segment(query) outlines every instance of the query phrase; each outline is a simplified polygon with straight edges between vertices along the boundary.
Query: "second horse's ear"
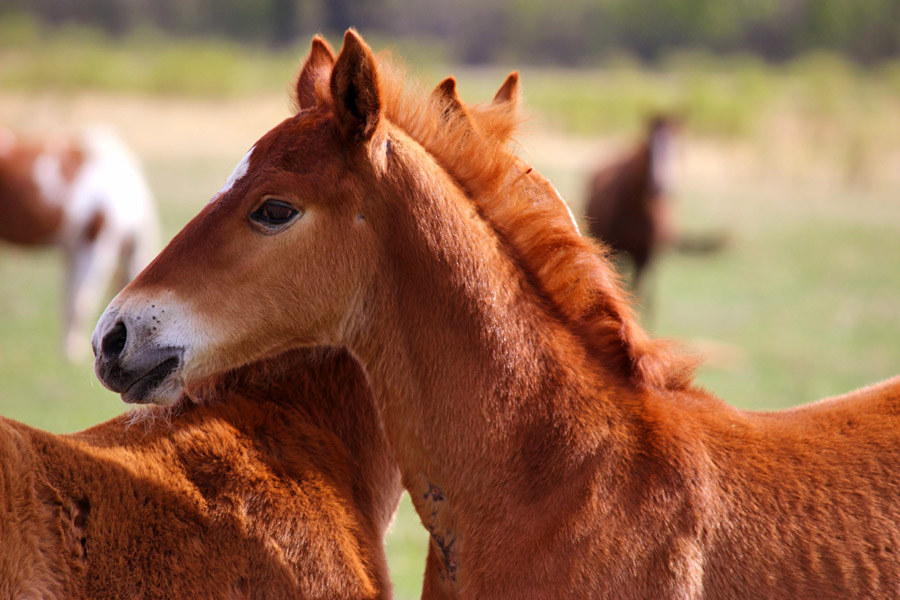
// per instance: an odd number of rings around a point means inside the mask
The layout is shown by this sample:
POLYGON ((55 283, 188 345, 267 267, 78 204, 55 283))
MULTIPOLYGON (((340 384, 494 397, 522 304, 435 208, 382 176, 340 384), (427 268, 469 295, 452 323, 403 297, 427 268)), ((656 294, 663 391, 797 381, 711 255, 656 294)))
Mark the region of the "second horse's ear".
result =
POLYGON ((335 61, 333 52, 324 39, 318 35, 313 38, 311 48, 298 77, 295 90, 297 107, 301 110, 315 106, 317 102, 316 86, 321 81, 326 81, 330 75, 335 61))
POLYGON ((430 97, 432 102, 434 103, 441 109, 444 122, 452 122, 458 118, 463 119, 467 122, 470 122, 469 112, 459 97, 456 88, 456 80, 451 76, 443 80, 433 91, 430 97))
POLYGON ((370 48, 354 30, 350 29, 345 34, 343 46, 332 71, 330 84, 335 116, 344 139, 349 143, 354 145, 366 142, 372 137, 378 125, 381 114, 381 99, 378 79, 374 56, 370 48))
POLYGON ((508 76, 495 95, 492 103, 495 105, 508 104, 511 108, 515 108, 517 100, 518 93, 519 75, 518 71, 513 71, 508 76))

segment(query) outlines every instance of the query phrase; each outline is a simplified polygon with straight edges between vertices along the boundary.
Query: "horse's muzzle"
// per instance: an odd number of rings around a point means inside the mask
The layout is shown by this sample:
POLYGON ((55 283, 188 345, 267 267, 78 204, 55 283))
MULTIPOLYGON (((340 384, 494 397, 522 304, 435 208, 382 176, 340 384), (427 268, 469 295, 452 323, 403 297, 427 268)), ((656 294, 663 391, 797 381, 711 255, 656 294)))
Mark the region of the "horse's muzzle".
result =
MULTIPOLYGON (((92 345, 95 356, 95 373, 102 384, 110 390, 121 394, 123 401, 130 403, 147 403, 160 401, 160 389, 165 383, 167 388, 173 388, 171 379, 176 375, 182 363, 183 349, 179 347, 159 346, 139 328, 130 328, 124 318, 120 318, 115 310, 108 310, 101 318, 92 338, 92 345)), ((168 389, 161 396, 171 396, 172 389, 168 389)))

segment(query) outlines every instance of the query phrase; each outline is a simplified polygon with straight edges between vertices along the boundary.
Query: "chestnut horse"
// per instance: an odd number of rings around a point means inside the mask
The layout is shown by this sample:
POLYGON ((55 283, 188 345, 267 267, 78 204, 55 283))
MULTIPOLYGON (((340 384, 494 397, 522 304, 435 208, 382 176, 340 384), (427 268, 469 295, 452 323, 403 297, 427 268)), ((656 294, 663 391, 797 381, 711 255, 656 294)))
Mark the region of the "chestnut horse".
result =
POLYGON ((681 120, 670 115, 658 114, 648 120, 645 134, 636 147, 611 164, 600 166, 591 177, 587 193, 586 210, 590 234, 607 245, 632 265, 631 288, 641 291, 645 273, 651 266, 656 255, 669 248, 688 253, 708 253, 719 249, 727 242, 727 236, 721 232, 687 235, 678 231, 672 216, 670 197, 673 146, 681 125, 681 120))
POLYGON ((64 351, 73 360, 85 355, 88 349, 85 326, 111 283, 117 268, 121 268, 123 279, 114 283, 117 292, 146 265, 157 250, 158 226, 152 197, 137 160, 123 142, 107 129, 93 128, 76 137, 38 141, 21 138, 0 127, 0 240, 26 246, 56 244, 63 248, 66 259, 64 314, 64 351))
POLYGON ((658 114, 649 120, 645 135, 634 149, 612 164, 600 167, 590 179, 586 209, 590 233, 629 260, 633 266, 631 282, 633 288, 638 290, 645 270, 650 266, 654 255, 675 241, 675 232, 667 196, 670 180, 672 144, 678 123, 670 117, 658 114))
POLYGON ((173 408, 153 407, 142 423, 131 424, 127 415, 72 435, 53 435, 4 418, 0 423, 0 598, 76 599, 165 598, 217 599, 226 598, 386 598, 391 595, 382 540, 402 493, 400 476, 379 426, 371 393, 359 364, 344 351, 303 350, 231 373, 204 391, 208 401, 197 405, 184 398, 173 408))
MULTIPOLYGON (((145 270, 111 302, 94 332, 95 369, 102 382, 131 402, 171 402, 212 374, 298 346, 342 345, 360 359, 373 388, 378 415, 417 511, 432 536, 425 597, 576 598, 882 598, 900 593, 900 378, 850 395, 772 414, 736 410, 692 385, 692 362, 646 336, 635 322, 614 271, 595 245, 579 234, 547 182, 510 152, 507 141, 516 121, 509 81, 494 104, 470 119, 458 102, 434 101, 410 89, 399 71, 376 58, 355 32, 349 30, 337 61, 318 38, 297 80, 298 112, 265 134, 242 159, 228 183, 145 270)), ((454 86, 442 83, 437 98, 454 86)))

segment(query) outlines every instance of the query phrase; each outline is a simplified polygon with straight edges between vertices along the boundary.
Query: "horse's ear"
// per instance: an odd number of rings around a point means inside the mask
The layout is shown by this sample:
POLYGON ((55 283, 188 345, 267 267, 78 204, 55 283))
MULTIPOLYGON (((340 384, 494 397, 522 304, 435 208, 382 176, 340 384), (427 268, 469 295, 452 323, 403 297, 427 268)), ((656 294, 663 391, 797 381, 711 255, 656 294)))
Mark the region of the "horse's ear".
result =
POLYGON ((444 121, 450 121, 454 116, 464 117, 470 121, 468 110, 459 97, 456 88, 456 82, 454 76, 449 76, 440 83, 433 91, 431 95, 431 101, 441 108, 444 121))
POLYGON ((313 39, 310 51, 299 74, 296 86, 296 105, 301 110, 315 106, 317 102, 316 86, 319 81, 325 81, 330 74, 335 60, 333 52, 325 40, 317 34, 313 39))
POLYGON ((370 48, 354 30, 350 29, 345 34, 343 46, 332 71, 330 84, 336 119, 345 140, 353 144, 361 143, 369 140, 374 133, 381 115, 381 103, 379 85, 374 56, 370 48))
POLYGON ((430 97, 435 101, 447 105, 451 108, 461 108, 462 104, 458 96, 456 89, 456 82, 454 76, 449 76, 439 83, 433 91, 430 97))
POLYGON ((518 71, 513 71, 508 76, 500 88, 495 95, 493 101, 493 105, 510 104, 511 109, 515 107, 517 99, 518 91, 519 76, 518 71))

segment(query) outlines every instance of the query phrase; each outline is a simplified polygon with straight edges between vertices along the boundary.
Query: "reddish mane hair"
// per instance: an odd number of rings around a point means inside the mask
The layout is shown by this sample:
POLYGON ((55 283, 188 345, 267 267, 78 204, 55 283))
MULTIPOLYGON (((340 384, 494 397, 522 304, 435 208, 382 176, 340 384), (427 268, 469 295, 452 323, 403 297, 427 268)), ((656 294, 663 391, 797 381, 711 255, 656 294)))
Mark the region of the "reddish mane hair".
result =
MULTIPOLYGON (((531 169, 519 169, 519 177, 509 177, 519 160, 511 148, 511 139, 522 120, 512 101, 473 107, 471 114, 455 105, 447 97, 437 97, 408 82, 404 70, 383 53, 379 58, 377 72, 382 106, 387 119, 420 144, 457 183, 475 204, 482 218, 492 226, 506 251, 530 278, 531 282, 554 312, 608 368, 642 387, 684 389, 691 384, 696 358, 675 352, 668 341, 650 339, 638 324, 618 275, 609 263, 607 247, 580 235, 572 225, 571 216, 561 203, 537 203, 518 189, 520 177, 531 176, 531 169), (473 115, 479 132, 485 135, 472 135, 473 115)), ((327 86, 318 85, 316 110, 330 110, 333 101, 327 86)))

